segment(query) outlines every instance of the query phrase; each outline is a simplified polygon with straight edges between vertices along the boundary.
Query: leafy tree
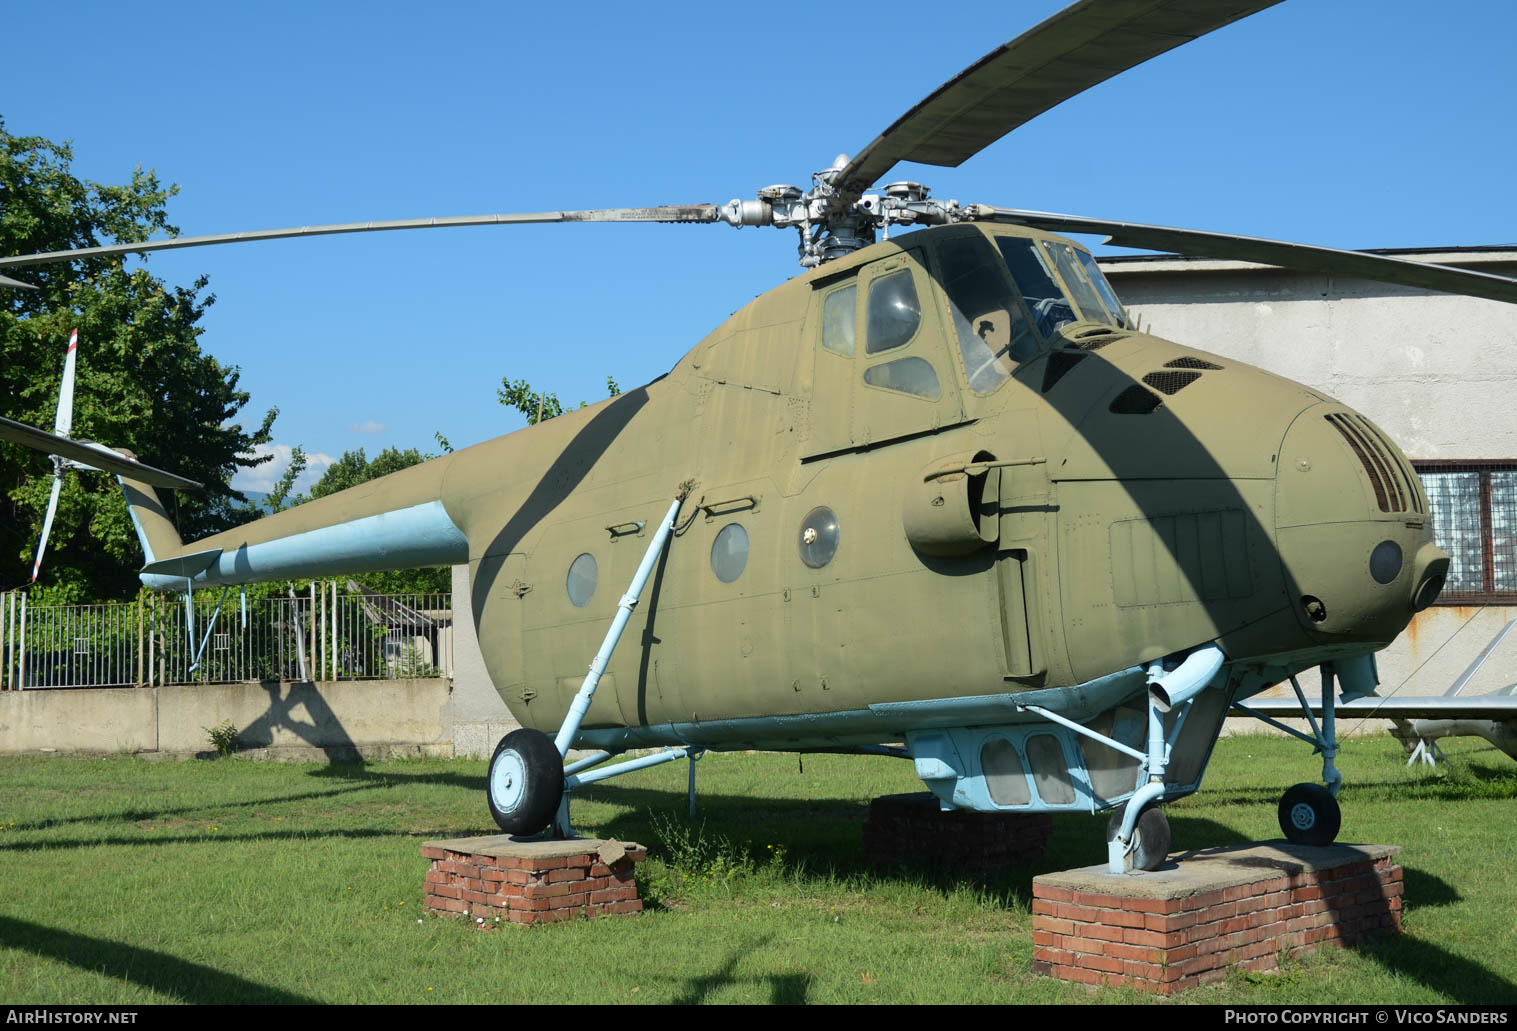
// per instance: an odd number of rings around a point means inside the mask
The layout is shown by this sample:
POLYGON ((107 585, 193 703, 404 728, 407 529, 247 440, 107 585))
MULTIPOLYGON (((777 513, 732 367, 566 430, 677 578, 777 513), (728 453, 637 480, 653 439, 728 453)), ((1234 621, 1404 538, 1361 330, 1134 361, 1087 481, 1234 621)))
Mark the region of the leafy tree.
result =
POLYGON ((297 445, 292 448, 290 461, 279 479, 265 497, 265 503, 270 512, 277 513, 304 500, 302 496, 291 494, 295 482, 308 466, 308 458, 302 447, 297 445))
MULTIPOLYGON (((188 287, 170 286, 141 267, 129 269, 121 258, 88 258, 13 272, 38 290, 0 289, 0 414, 43 428, 53 424, 67 341, 72 328, 81 332, 72 435, 131 449, 140 459, 203 482, 207 488, 165 498, 186 540, 226 529, 251 515, 245 498, 229 485, 235 471, 269 460, 249 457, 254 447, 271 441, 273 409, 251 430, 237 420, 250 395, 238 389, 238 371, 200 350, 198 322, 214 299, 203 276, 188 287)), ((178 189, 161 185, 154 172, 136 169, 126 184, 108 185, 80 179, 71 173, 72 148, 38 137, 12 136, 0 119, 0 254, 14 255, 146 240, 155 232, 178 233, 167 221, 166 202, 178 189)), ((53 601, 119 598, 135 593, 142 554, 114 478, 92 473, 71 473, 66 480, 43 566, 44 594, 53 601)), ((17 445, 0 442, 0 589, 27 583, 51 487, 47 458, 17 445)))
MULTIPOLYGON (((498 390, 498 399, 502 405, 516 409, 524 415, 529 426, 561 415, 565 409, 555 394, 536 391, 524 380, 512 380, 503 376, 502 385, 498 390)), ((621 391, 614 378, 607 376, 608 397, 617 396, 621 391)), ((580 401, 578 408, 585 408, 588 402, 580 401)), ((439 434, 439 443, 446 440, 439 434)))

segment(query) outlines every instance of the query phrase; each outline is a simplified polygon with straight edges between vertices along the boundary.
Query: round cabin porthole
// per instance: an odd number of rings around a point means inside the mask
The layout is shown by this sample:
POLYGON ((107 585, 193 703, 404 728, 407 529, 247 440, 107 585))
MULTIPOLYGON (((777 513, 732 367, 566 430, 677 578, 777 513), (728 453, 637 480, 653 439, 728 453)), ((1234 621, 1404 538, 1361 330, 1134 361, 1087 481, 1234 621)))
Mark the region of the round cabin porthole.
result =
POLYGON ((566 580, 566 589, 570 602, 577 607, 583 607, 590 601, 594 594, 597 585, 598 569, 595 558, 589 552, 578 556, 570 566, 566 580))
POLYGON ((837 518, 830 508, 819 507, 810 511, 803 521, 799 537, 799 549, 802 560, 809 568, 820 568, 828 564, 836 553, 839 541, 839 526, 837 518))
POLYGON ((713 543, 710 558, 712 570, 718 579, 724 583, 731 583, 738 579, 745 568, 749 550, 749 540, 745 529, 736 522, 724 527, 717 535, 713 543))

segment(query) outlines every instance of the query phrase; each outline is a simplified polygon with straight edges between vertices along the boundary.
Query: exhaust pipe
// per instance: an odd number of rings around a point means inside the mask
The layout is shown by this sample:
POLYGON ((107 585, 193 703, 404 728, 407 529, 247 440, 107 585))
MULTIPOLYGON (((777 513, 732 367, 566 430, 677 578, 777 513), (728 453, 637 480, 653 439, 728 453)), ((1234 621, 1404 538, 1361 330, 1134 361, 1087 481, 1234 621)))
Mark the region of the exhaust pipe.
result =
POLYGON ((1174 707, 1192 698, 1209 684, 1221 668, 1226 658, 1220 648, 1214 643, 1197 648, 1175 669, 1156 677, 1151 671, 1149 693, 1152 704, 1159 712, 1169 712, 1174 707))

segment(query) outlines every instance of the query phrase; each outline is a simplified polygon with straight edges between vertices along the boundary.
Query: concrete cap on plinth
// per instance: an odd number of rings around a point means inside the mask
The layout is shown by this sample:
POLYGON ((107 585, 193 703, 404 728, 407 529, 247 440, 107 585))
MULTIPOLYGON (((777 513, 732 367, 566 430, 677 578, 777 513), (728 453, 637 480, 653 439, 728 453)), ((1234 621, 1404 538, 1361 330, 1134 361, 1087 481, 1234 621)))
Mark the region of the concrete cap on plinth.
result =
POLYGON ((1271 842, 1211 848, 1173 854, 1159 871, 1111 874, 1104 864, 1035 876, 1034 886, 1043 885, 1071 890, 1152 899, 1177 899, 1192 895, 1256 882, 1272 873, 1285 876, 1322 871, 1354 863, 1373 862, 1399 854, 1402 847, 1371 844, 1338 844, 1318 847, 1293 844, 1283 840, 1271 842))
POLYGON ((598 855, 607 863, 614 862, 629 852, 641 850, 641 846, 636 843, 618 841, 614 839, 575 838, 569 839, 526 839, 504 834, 486 836, 426 841, 424 847, 443 849, 451 852, 502 858, 544 859, 567 856, 598 855))

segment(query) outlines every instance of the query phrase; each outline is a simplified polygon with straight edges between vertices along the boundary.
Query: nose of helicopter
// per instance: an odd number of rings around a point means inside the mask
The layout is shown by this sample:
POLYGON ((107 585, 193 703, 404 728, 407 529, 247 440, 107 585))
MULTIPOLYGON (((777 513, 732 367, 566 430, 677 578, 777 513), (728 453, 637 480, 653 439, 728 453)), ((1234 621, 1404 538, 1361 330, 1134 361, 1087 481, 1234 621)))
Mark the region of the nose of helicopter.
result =
POLYGON ((1276 468, 1276 524, 1278 548, 1299 621, 1324 641, 1388 643, 1404 629, 1414 613, 1430 605, 1442 590, 1450 557, 1433 543, 1432 518, 1419 480, 1409 461, 1369 420, 1339 404, 1327 403, 1310 406, 1297 416, 1284 437, 1276 468))

